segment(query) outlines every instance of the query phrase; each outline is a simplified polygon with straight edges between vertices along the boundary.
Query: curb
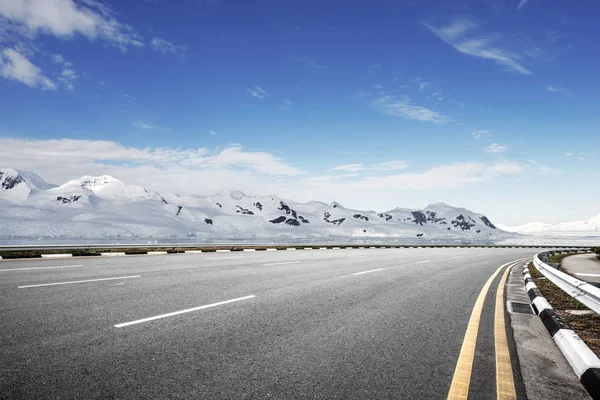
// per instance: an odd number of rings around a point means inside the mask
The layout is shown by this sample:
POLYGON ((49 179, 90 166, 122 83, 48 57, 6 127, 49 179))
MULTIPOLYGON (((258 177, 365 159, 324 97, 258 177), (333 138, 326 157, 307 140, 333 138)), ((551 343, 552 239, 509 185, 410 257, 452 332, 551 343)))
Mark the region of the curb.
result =
POLYGON ((42 254, 41 257, 44 258, 64 258, 73 257, 73 255, 69 253, 64 253, 66 254, 42 254))
POLYGON ((522 270, 523 280, 525 285, 525 289, 532 303, 532 307, 557 345, 584 387, 593 399, 600 399, 600 360, 560 316, 556 312, 539 290, 533 281, 526 263, 522 270))
POLYGON ((150 251, 146 253, 149 255, 164 255, 168 254, 167 251, 150 251))
POLYGON ((105 253, 100 253, 100 255, 106 257, 111 257, 124 256, 127 254, 124 252, 109 252, 105 253))

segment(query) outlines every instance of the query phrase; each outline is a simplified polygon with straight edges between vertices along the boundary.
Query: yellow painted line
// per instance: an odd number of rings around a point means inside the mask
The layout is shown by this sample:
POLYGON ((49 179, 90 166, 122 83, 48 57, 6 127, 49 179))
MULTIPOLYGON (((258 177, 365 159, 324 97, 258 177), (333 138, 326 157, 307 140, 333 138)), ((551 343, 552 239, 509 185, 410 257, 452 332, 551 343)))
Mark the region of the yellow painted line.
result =
POLYGON ((499 267, 488 280, 482 288, 473 308, 463 342, 457 363, 447 399, 450 400, 466 400, 468 396, 477 339, 481 315, 485 298, 493 281, 502 269, 515 262, 509 262, 499 267))
POLYGON ((511 362, 510 353, 507 340, 506 332, 504 306, 504 296, 505 284, 511 268, 507 268, 504 273, 500 281, 496 295, 494 333, 495 338, 496 382, 496 391, 498 400, 515 400, 517 399, 511 362))

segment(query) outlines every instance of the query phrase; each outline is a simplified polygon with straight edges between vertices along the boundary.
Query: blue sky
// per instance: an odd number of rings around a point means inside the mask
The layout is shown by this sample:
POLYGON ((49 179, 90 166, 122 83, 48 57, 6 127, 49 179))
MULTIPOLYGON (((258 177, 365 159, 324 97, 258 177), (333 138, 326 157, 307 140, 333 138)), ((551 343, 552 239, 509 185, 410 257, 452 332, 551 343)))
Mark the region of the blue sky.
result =
POLYGON ((163 191, 204 194, 237 188, 254 194, 273 193, 298 200, 338 201, 349 207, 383 210, 397 206, 418 207, 441 201, 483 212, 500 223, 551 222, 589 218, 600 212, 600 165, 597 150, 600 140, 597 93, 600 83, 598 10, 593 1, 373 1, 95 0, 0 0, 0 165, 33 170, 54 184, 86 174, 111 174, 123 180, 163 191))

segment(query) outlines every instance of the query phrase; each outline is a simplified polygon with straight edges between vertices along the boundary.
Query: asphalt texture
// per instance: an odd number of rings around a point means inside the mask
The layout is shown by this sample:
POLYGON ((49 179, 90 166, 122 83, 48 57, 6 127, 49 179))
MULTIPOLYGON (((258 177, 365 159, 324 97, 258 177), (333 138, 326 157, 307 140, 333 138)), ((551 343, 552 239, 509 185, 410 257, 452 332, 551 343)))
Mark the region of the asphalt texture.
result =
MULTIPOLYGON (((404 249, 358 249, 212 253, 185 255, 106 257, 0 262, 0 399, 146 398, 222 399, 446 399, 473 305, 484 283, 500 265, 524 257, 533 257, 537 249, 412 248, 404 249), (254 295, 251 298, 118 328, 114 325, 254 295), (97 281, 19 288, 24 286, 87 280, 97 281)), ((498 284, 496 279, 484 306, 472 379, 471 398, 496 399, 494 377, 493 299, 498 284)))
POLYGON ((595 254, 581 254, 567 257, 562 260, 561 267, 571 274, 577 277, 578 279, 586 281, 595 285, 596 286, 600 286, 600 261, 595 254))

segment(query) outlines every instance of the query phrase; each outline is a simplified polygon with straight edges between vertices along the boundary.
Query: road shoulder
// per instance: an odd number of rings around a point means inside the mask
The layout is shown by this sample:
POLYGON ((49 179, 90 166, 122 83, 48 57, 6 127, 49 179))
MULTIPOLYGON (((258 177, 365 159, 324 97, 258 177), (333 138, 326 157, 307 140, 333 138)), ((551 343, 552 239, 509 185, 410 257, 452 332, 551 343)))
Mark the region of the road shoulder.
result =
POLYGON ((590 398, 559 349, 553 341, 540 319, 534 314, 525 314, 517 312, 512 303, 530 304, 530 300, 525 291, 521 274, 521 269, 517 266, 511 271, 507 286, 507 301, 509 305, 510 322, 516 347, 521 373, 528 400, 564 399, 577 400, 590 398))

